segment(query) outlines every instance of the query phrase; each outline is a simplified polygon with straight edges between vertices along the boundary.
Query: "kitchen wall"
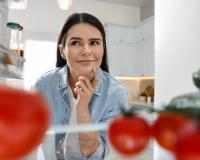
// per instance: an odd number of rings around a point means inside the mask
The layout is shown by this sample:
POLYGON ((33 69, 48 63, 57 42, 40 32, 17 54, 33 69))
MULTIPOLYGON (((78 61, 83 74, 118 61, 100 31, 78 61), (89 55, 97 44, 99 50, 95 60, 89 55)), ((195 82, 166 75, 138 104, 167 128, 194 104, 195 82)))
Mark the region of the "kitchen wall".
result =
MULTIPOLYGON (((192 73, 200 68, 200 37, 200 23, 199 18, 200 12, 199 8, 200 4, 200 0, 170 0, 164 1, 156 0, 155 5, 155 66, 155 106, 158 108, 162 106, 162 104, 167 103, 175 96, 191 92, 197 91, 197 88, 193 86, 192 77, 192 73)), ((155 150, 155 160, 165 159, 171 160, 174 158, 168 153, 167 153, 157 146, 156 145, 155 150)))
POLYGON ((139 23, 140 19, 140 8, 122 5, 108 3, 104 2, 88 0, 73 0, 73 4, 71 9, 66 11, 60 10, 57 5, 56 0, 28 0, 28 6, 26 10, 11 10, 9 13, 9 20, 14 20, 20 22, 24 27, 26 32, 32 32, 57 34, 59 31, 65 20, 71 13, 78 12, 86 12, 91 13, 98 17, 103 23, 107 23, 107 22, 125 25, 133 26, 139 23))
POLYGON ((126 88, 127 89, 128 97, 129 102, 135 101, 139 101, 139 96, 141 92, 144 92, 147 86, 151 86, 154 87, 154 78, 152 77, 116 77, 126 88))

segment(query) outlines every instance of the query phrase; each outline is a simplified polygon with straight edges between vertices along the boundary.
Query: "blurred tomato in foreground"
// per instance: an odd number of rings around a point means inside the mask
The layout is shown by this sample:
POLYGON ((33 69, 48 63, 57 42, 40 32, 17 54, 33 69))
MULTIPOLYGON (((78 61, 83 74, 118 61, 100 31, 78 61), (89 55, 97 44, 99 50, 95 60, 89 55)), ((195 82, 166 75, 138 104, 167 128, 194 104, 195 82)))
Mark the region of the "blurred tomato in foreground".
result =
POLYGON ((200 160, 200 123, 194 120, 189 122, 181 129, 181 131, 179 134, 176 145, 175 146, 175 150, 176 160, 200 160))
POLYGON ((153 135, 156 140, 160 146, 168 150, 169 151, 174 152, 175 148, 176 140, 177 142, 178 133, 183 125, 188 121, 189 121, 189 117, 185 115, 180 113, 164 112, 162 113, 160 113, 156 120, 155 120, 152 131, 153 131, 153 135))
POLYGON ((147 145, 149 141, 151 134, 150 128, 148 124, 143 118, 134 115, 130 116, 122 115, 112 120, 109 126, 108 131, 108 137, 113 147, 114 148, 120 153, 124 155, 129 156, 136 154, 142 151, 147 145))
POLYGON ((0 160, 13 158, 13 159, 24 156, 34 149, 38 145, 39 145, 44 137, 50 121, 50 111, 47 103, 44 98, 40 94, 36 92, 17 89, 12 88, 4 85, 0 85, 0 160))

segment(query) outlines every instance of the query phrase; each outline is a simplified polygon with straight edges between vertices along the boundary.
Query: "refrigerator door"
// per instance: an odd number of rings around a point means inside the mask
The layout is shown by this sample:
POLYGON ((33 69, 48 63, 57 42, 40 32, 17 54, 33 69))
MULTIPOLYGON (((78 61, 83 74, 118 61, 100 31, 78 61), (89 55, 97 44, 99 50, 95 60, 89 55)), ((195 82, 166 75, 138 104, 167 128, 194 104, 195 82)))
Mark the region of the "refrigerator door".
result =
POLYGON ((7 31, 6 24, 8 17, 8 10, 9 10, 7 6, 7 2, 8 4, 7 0, 0 0, 0 44, 5 45, 6 47, 6 43, 7 31))

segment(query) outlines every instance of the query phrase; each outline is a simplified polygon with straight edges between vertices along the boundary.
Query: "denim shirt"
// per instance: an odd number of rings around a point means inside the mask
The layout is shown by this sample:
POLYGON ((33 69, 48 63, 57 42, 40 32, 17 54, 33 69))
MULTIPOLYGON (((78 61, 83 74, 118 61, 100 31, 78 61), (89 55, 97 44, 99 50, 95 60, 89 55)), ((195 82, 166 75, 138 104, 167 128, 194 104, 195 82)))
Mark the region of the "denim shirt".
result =
MULTIPOLYGON (((108 73, 99 68, 98 71, 99 79, 100 79, 94 92, 89 105, 89 110, 91 117, 92 123, 103 123, 107 122, 116 116, 120 114, 120 107, 126 107, 128 103, 127 96, 127 92, 124 86, 119 82, 115 79, 108 73)), ((69 123, 70 112, 71 110, 69 105, 69 101, 68 96, 70 87, 68 84, 68 73, 67 68, 65 65, 64 67, 55 69, 48 72, 38 79, 35 85, 36 89, 42 92, 42 93, 46 98, 51 108, 52 114, 52 125, 65 125, 69 123)), ((89 158, 81 157, 81 155, 79 159, 83 159, 92 160, 94 159, 99 160, 103 160, 107 154, 109 149, 106 138, 106 132, 101 131, 99 134, 101 140, 100 145, 95 153, 90 156, 89 158)))

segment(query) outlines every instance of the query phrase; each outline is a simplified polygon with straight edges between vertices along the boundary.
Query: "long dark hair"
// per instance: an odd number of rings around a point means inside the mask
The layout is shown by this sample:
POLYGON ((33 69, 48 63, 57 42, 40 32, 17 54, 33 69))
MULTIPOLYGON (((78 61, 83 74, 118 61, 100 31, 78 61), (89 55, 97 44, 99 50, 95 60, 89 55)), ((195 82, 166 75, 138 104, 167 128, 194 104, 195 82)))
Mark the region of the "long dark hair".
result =
POLYGON ((101 33, 103 38, 104 50, 104 52, 101 65, 100 64, 101 69, 107 72, 109 72, 108 64, 107 59, 107 51, 106 44, 105 31, 103 26, 101 22, 94 16, 90 14, 86 13, 75 13, 68 17, 59 35, 57 43, 57 58, 56 67, 64 67, 62 66, 66 65, 66 60, 64 60, 61 56, 59 47, 61 46, 65 46, 67 33, 70 28, 75 25, 81 23, 87 23, 93 26, 98 29, 101 33))

